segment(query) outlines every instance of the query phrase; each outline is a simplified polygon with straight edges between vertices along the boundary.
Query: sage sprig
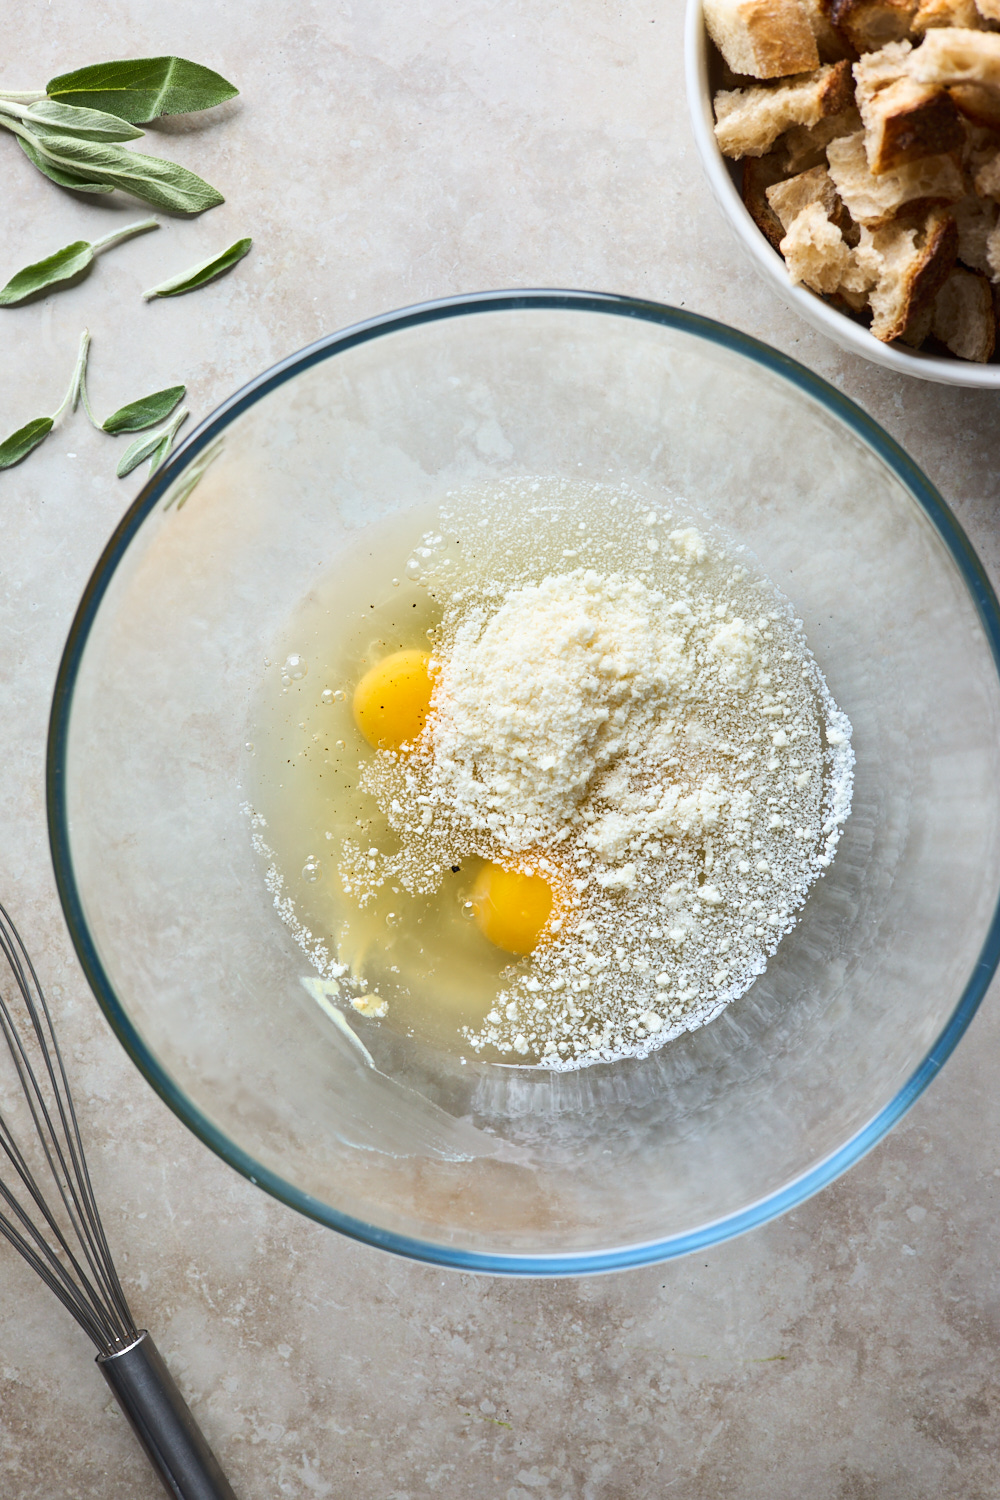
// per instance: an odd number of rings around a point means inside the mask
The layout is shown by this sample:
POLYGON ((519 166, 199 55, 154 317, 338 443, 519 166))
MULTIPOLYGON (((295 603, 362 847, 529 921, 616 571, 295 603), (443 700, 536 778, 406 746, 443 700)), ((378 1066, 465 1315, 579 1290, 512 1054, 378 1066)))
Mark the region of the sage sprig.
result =
POLYGON ((140 138, 143 133, 114 115, 88 107, 80 108, 44 98, 29 102, 0 93, 0 126, 14 133, 29 160, 50 179, 65 187, 88 193, 102 193, 120 189, 164 209, 197 214, 224 201, 222 194, 194 173, 176 163, 126 149, 121 140, 140 138))
POLYGON ((32 420, 17 430, 0 444, 0 470, 9 468, 19 463, 44 441, 67 409, 75 410, 85 389, 85 374, 90 342, 89 332, 85 329, 81 337, 77 359, 66 395, 54 414, 32 420))
MULTIPOLYGON (((81 402, 91 424, 98 430, 113 434, 139 431, 168 417, 185 393, 185 386, 169 387, 134 401, 119 409, 101 423, 96 419, 89 401, 86 376, 90 343, 89 331, 82 333, 77 359, 65 397, 53 415, 33 419, 0 443, 0 470, 9 468, 20 462, 42 443, 68 409, 74 411, 81 402)), ((150 473, 154 472, 168 455, 177 431, 188 415, 187 408, 180 408, 166 424, 151 433, 145 433, 127 448, 118 466, 117 473, 122 478, 146 459, 150 459, 150 473)))
POLYGON ((151 475, 161 464, 169 452, 177 431, 189 414, 187 407, 182 407, 165 427, 139 437, 127 448, 117 467, 117 476, 122 479, 147 458, 151 460, 149 471, 151 475))
POLYGON ((52 288, 60 286, 78 278, 91 267, 96 256, 137 234, 159 228, 157 219, 148 218, 123 227, 94 242, 76 241, 16 273, 0 291, 0 306, 13 306, 52 288))
POLYGON ((187 392, 184 384, 161 390, 127 404, 110 415, 101 425, 101 430, 111 434, 117 434, 141 431, 165 419, 187 392))
POLYGON ((242 238, 219 254, 198 264, 143 293, 144 300, 180 295, 196 289, 219 277, 236 265, 249 251, 252 246, 252 238, 242 238))
MULTIPOLYGON (((113 435, 141 431, 161 421, 171 413, 185 393, 184 385, 165 388, 129 403, 115 411, 102 423, 97 420, 90 405, 84 365, 79 378, 79 396, 89 420, 96 429, 113 435)), ((144 450, 133 462, 133 451, 151 442, 154 449, 159 448, 167 436, 167 429, 133 443, 123 456, 118 471, 121 478, 152 452, 144 450)), ((186 410, 175 417, 162 457, 168 452, 174 433, 188 414, 186 410)))

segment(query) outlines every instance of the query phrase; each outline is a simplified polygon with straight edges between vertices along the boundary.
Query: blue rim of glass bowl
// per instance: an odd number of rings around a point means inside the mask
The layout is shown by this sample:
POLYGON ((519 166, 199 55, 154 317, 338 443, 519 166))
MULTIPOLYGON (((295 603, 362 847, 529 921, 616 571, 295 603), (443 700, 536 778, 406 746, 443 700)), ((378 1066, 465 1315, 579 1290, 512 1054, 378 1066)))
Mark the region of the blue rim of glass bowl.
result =
POLYGON ((739 331, 685 310, 611 294, 556 290, 527 290, 474 294, 419 304, 360 323, 318 341, 256 378, 219 407, 178 449, 141 491, 115 530, 85 590, 67 640, 55 686, 47 748, 47 801, 51 850, 58 889, 71 936, 88 981, 119 1040, 152 1087, 194 1134, 245 1177, 297 1211, 360 1241, 415 1259, 469 1271, 545 1276, 610 1271, 652 1263, 704 1249, 764 1223, 809 1198, 865 1155, 910 1108, 951 1054, 983 999, 1000 959, 1000 897, 977 962, 957 1006, 929 1052, 896 1096, 838 1150, 779 1190, 747 1208, 680 1235, 600 1251, 551 1255, 514 1255, 473 1252, 393 1233, 345 1215, 259 1164, 220 1131, 177 1086, 138 1034, 113 988, 88 929, 73 869, 65 803, 67 742, 74 687, 89 633, 111 578, 140 526, 192 459, 242 413, 276 387, 323 360, 385 334, 454 317, 530 309, 562 309, 631 318, 671 328, 735 352, 784 378, 840 420, 879 456, 918 502, 955 562, 975 604, 1000 678, 1000 606, 976 553, 940 494, 902 448, 860 407, 796 361, 739 331))

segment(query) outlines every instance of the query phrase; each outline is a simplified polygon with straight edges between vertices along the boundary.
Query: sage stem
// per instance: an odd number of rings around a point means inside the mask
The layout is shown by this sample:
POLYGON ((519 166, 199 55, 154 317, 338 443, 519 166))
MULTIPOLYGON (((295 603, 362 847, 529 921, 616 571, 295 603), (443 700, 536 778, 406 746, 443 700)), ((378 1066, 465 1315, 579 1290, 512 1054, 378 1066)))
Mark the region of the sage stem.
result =
POLYGON ((79 350, 76 363, 67 393, 59 407, 52 417, 53 424, 59 420, 68 407, 74 411, 80 399, 81 391, 84 382, 90 341, 89 331, 85 329, 81 335, 79 350))
POLYGON ((86 382, 86 367, 81 373, 79 385, 79 395, 86 415, 92 426, 100 432, 102 429, 101 424, 96 419, 90 406, 86 382))
POLYGON ((91 248, 94 256, 133 236, 150 230, 159 228, 159 221, 154 218, 149 218, 121 228, 92 243, 91 248))
POLYGON ((41 149, 40 143, 36 137, 14 118, 0 112, 0 125, 25 139, 37 149, 41 149))
POLYGON ((44 91, 0 91, 0 101, 6 101, 31 104, 43 100, 48 94, 44 91))

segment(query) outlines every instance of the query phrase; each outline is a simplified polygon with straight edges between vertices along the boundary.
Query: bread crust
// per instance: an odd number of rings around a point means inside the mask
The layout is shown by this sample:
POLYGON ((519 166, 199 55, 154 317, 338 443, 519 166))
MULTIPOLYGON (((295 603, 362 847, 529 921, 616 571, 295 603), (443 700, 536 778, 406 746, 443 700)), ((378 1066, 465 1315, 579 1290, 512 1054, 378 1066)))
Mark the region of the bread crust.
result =
POLYGON ((710 36, 725 60, 734 72, 759 79, 771 79, 809 71, 817 67, 820 60, 815 38, 801 0, 704 0, 705 23, 710 36))
POLYGON ((774 249, 778 249, 785 231, 780 220, 769 203, 766 195, 767 189, 783 178, 785 174, 784 160, 781 154, 770 153, 760 157, 746 157, 743 164, 742 189, 742 200, 758 228, 765 236, 774 249))

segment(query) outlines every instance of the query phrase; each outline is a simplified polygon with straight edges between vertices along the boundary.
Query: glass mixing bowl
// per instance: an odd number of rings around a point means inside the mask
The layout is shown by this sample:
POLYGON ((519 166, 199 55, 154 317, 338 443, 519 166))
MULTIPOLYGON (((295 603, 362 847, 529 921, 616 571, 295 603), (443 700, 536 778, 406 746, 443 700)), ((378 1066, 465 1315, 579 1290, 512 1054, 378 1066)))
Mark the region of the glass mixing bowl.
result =
POLYGON ((139 1069, 184 1122, 235 1168, 292 1207, 359 1239, 440 1264, 513 1273, 576 1273, 636 1264, 691 1251, 759 1224, 821 1188, 871 1147, 918 1097, 967 1027, 996 967, 1000 937, 1000 621, 993 591, 958 524, 920 470, 861 409, 801 366, 742 334, 683 311, 594 293, 526 292, 456 298, 391 314, 324 339, 251 383, 207 421, 144 488, 112 538, 81 601, 57 682, 49 745, 50 828, 58 884, 77 951, 103 1009, 139 1069), (647 1057, 565 1073, 460 1061, 426 1046, 384 1045, 373 1068, 304 989, 310 966, 277 914, 250 842, 243 748, 266 660, 296 607, 347 548, 456 487, 519 474, 580 477, 683 500, 748 548, 795 605, 835 697, 853 721, 858 765, 854 806, 836 858, 763 976, 716 1020, 647 1057))

